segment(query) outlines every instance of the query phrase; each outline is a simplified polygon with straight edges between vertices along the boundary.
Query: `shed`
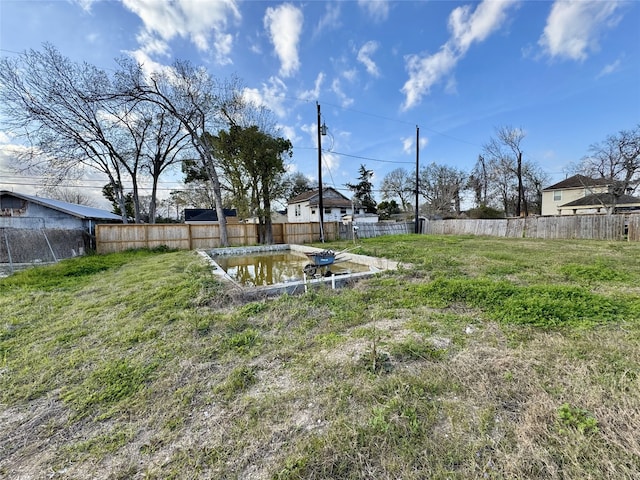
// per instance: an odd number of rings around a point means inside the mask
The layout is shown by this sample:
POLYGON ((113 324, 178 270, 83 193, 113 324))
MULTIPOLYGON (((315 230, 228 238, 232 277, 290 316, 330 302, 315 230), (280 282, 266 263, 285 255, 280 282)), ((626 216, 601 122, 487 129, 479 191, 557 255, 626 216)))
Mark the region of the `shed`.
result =
POLYGON ((0 190, 0 263, 10 264, 50 262, 82 254, 88 249, 94 248, 93 241, 96 223, 113 223, 121 221, 121 217, 106 210, 15 192, 0 190))

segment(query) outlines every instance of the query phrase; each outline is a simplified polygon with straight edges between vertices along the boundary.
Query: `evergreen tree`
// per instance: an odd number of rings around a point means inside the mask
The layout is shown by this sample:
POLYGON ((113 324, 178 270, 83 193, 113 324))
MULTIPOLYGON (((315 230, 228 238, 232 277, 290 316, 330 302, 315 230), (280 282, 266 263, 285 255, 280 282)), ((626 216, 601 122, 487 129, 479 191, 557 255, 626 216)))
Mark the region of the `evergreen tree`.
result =
POLYGON ((354 184, 347 183, 346 185, 350 190, 354 192, 354 203, 358 206, 364 208, 366 213, 376 213, 377 209, 376 208, 377 203, 373 197, 373 185, 371 181, 374 174, 373 170, 368 170, 364 164, 361 164, 359 171, 358 183, 354 184))

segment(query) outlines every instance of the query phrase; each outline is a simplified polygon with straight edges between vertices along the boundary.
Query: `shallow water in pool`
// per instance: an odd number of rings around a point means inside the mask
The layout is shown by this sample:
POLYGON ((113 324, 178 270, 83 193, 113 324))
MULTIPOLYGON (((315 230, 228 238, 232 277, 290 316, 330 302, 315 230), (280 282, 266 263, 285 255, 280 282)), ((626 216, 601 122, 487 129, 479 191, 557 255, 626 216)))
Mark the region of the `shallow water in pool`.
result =
MULTIPOLYGON (((245 255, 221 255, 213 257, 216 262, 230 277, 243 286, 251 286, 260 287, 303 280, 303 268, 310 262, 305 254, 288 251, 279 251, 277 252, 264 252, 245 255)), ((343 274, 370 271, 368 266, 351 262, 340 262, 338 253, 336 262, 326 268, 335 274, 343 274)), ((327 271, 323 268, 318 269, 318 273, 323 274, 327 271)))

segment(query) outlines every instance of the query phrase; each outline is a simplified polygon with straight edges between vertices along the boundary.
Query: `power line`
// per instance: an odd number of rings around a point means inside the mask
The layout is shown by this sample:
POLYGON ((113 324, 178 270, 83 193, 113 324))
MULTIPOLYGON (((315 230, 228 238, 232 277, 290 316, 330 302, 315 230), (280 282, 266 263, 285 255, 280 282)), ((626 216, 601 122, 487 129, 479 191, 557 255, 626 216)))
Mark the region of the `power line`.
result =
POLYGON ((328 153, 359 159, 366 160, 383 163, 400 164, 414 164, 410 161, 400 161, 386 160, 378 159, 367 157, 348 154, 335 151, 329 151, 328 153))
MULTIPOLYGON (((328 153, 335 154, 339 156, 343 156, 365 160, 383 163, 400 164, 413 164, 413 161, 404 161, 386 160, 367 157, 355 155, 339 152, 332 150, 323 149, 322 152, 328 153)), ((317 148, 311 147, 294 147, 294 150, 317 150, 317 148)))
MULTIPOLYGON (((10 182, 1 181, 0 185, 17 186, 47 187, 72 188, 97 189, 102 189, 105 185, 94 185, 72 184, 65 184, 43 183, 32 183, 12 181, 10 182)), ((155 190, 162 191, 171 191, 179 189, 179 187, 183 187, 185 185, 178 184, 176 188, 163 187, 159 187, 155 190)), ((146 191, 148 190, 152 190, 152 187, 139 186, 138 189, 146 191)), ((129 188, 126 186, 125 190, 129 188)))

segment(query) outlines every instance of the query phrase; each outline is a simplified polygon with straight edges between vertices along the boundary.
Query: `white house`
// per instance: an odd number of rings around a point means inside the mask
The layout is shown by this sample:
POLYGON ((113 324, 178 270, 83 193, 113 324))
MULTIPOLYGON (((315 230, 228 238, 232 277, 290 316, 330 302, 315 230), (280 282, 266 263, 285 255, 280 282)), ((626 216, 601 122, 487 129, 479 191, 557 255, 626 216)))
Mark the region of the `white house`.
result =
MULTIPOLYGON (((319 207, 319 189, 305 192, 289 200, 287 211, 287 215, 289 223, 301 223, 320 222, 319 207)), ((333 188, 329 187, 324 187, 322 191, 324 215, 322 219, 326 222, 335 222, 342 221, 343 216, 353 214, 353 206, 351 200, 333 188)))

